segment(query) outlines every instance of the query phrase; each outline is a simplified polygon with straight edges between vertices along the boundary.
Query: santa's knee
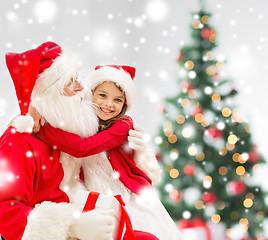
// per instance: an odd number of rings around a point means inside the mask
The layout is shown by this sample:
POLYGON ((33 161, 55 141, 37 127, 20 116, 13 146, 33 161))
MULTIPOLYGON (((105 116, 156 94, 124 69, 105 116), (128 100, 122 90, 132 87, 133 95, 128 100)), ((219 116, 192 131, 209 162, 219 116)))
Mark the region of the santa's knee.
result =
MULTIPOLYGON (((147 232, 139 231, 134 230, 134 235, 135 233, 136 240, 160 240, 157 237, 152 234, 147 232)), ((127 234, 125 234, 123 240, 128 240, 129 238, 128 239, 127 234)))

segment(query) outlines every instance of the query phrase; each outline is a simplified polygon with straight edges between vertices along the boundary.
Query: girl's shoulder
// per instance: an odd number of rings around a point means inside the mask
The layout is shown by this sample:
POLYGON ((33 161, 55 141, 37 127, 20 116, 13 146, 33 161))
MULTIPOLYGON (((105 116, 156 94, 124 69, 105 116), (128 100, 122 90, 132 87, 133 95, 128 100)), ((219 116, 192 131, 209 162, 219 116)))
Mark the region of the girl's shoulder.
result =
POLYGON ((124 123, 128 124, 129 128, 132 128, 133 126, 133 121, 129 116, 125 116, 123 117, 116 120, 115 119, 115 123, 124 123))

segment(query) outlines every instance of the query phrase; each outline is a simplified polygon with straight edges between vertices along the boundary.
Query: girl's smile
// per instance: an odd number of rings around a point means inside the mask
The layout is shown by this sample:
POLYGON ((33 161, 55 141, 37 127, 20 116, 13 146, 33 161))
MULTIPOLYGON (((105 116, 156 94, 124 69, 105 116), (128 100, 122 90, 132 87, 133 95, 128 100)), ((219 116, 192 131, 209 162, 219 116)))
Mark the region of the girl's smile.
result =
POLYGON ((97 111, 98 116, 101 120, 105 121, 115 117, 119 115, 122 110, 123 107, 125 102, 125 94, 112 82, 108 82, 108 81, 100 84, 95 90, 93 94, 93 103, 94 103, 98 106, 97 111))

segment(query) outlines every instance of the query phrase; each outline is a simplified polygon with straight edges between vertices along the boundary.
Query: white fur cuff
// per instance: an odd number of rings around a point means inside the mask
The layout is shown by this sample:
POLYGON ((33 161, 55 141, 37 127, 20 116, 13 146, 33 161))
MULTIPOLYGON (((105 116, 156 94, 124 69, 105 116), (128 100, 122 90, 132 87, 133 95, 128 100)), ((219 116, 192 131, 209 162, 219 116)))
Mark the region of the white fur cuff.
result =
POLYGON ((156 158, 151 149, 146 148, 144 151, 140 152, 134 152, 134 160, 137 166, 138 167, 145 172, 152 181, 152 183, 156 183, 160 181, 161 180, 162 170, 159 165, 156 158))
POLYGON ((14 126, 18 132, 26 132, 31 133, 33 129, 34 123, 34 122, 33 118, 29 115, 21 115, 17 117, 16 117, 13 122, 12 124, 13 128, 14 126))
POLYGON ((27 224, 23 235, 22 240, 46 240, 50 239, 57 240, 64 240, 68 238, 67 236, 69 229, 70 225, 74 222, 74 215, 76 208, 72 204, 66 203, 42 202, 44 203, 38 204, 35 206, 34 210, 32 210, 27 219, 27 224))

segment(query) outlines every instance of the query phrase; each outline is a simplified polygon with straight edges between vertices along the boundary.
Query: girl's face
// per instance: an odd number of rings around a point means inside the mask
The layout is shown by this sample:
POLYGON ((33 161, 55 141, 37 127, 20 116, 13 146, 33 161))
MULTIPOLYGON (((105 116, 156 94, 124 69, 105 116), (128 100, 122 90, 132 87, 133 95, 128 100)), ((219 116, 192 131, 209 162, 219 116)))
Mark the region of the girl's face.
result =
POLYGON ((119 115, 124 105, 125 101, 125 94, 112 82, 107 82, 109 81, 105 82, 104 82, 98 86, 95 90, 93 94, 93 103, 97 104, 98 105, 97 109, 97 113, 99 118, 104 121, 108 120, 119 115))

